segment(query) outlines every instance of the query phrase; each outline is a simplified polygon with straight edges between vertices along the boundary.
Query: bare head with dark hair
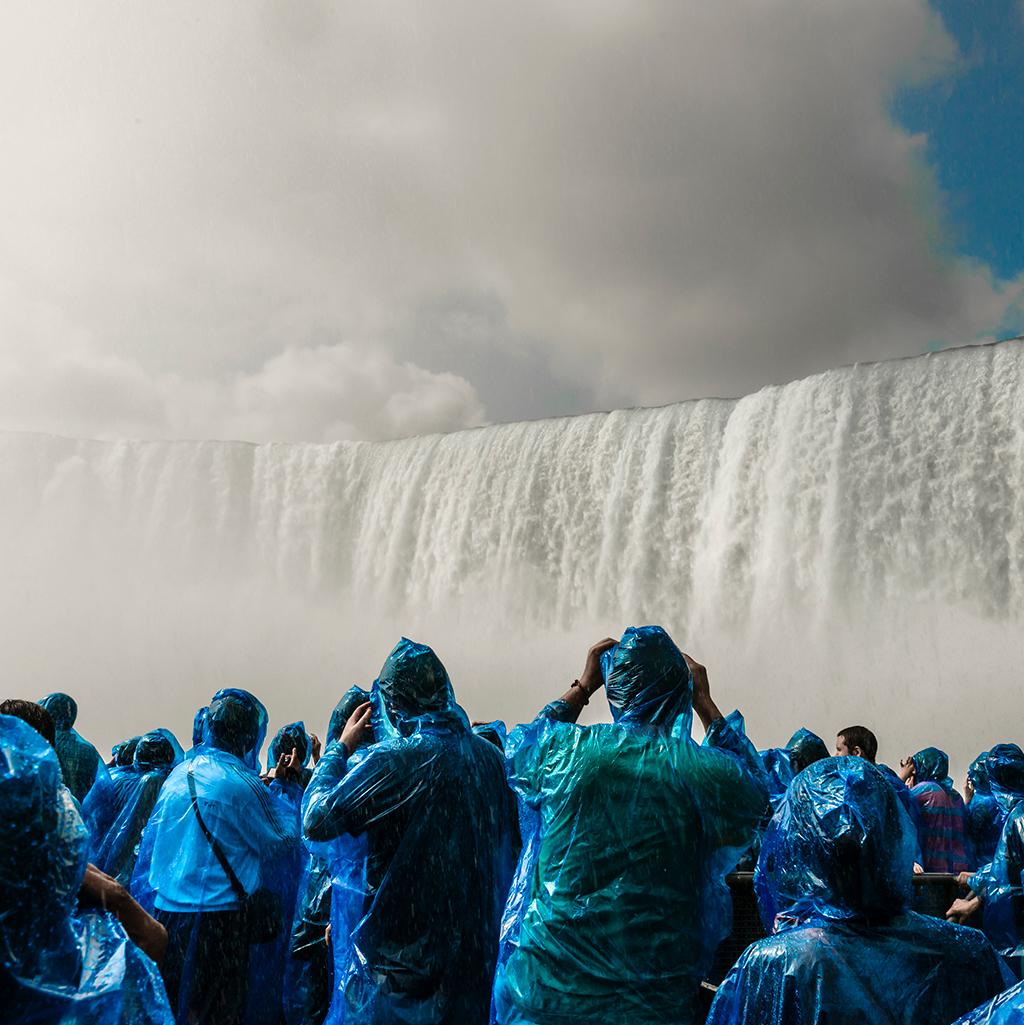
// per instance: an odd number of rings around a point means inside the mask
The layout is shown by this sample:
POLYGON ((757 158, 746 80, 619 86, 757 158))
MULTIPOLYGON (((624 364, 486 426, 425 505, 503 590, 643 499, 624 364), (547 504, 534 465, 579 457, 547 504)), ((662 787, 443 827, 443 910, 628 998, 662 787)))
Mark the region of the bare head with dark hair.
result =
POLYGON ((0 714, 12 716, 20 719, 32 727, 53 747, 55 740, 55 725, 51 714, 40 704, 22 699, 7 699, 0 703, 0 714))
POLYGON ((836 751, 836 756, 851 756, 863 758, 873 764, 876 759, 878 746, 876 736, 865 726, 852 726, 843 729, 837 734, 836 751))

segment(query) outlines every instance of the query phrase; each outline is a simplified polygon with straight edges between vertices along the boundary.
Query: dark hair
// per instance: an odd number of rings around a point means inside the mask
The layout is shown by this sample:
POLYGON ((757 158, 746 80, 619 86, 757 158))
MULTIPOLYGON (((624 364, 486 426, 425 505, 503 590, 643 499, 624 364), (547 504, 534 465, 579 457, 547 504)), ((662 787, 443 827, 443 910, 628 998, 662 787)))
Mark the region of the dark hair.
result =
POLYGON ((838 732, 837 736, 843 739, 848 749, 859 748, 863 753, 864 758, 874 764, 877 755, 878 745, 875 735, 865 726, 852 726, 843 729, 838 732))
POLYGON ((31 701, 20 699, 6 699, 0 705, 0 714, 12 716, 20 719, 32 727, 53 747, 55 741, 55 724, 50 712, 40 704, 31 701))

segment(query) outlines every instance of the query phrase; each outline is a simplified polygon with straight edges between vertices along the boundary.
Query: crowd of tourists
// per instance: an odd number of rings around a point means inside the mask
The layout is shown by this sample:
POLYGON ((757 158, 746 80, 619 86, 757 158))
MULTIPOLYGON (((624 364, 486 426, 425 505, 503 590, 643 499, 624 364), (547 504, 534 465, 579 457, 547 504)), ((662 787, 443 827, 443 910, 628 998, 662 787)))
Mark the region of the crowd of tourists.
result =
POLYGON ((947 756, 934 746, 906 756, 893 768, 877 763, 877 737, 863 725, 839 730, 833 747, 803 728, 783 747, 756 752, 739 713, 721 714, 704 668, 653 625, 592 646, 580 677, 523 726, 469 722, 440 658, 428 647, 402 639, 368 690, 352 686, 333 710, 322 742, 297 721, 277 730, 261 765, 269 718, 259 699, 243 689, 222 689, 196 714, 189 751, 164 727, 117 743, 107 763, 75 729, 77 705, 66 693, 0 703, 0 1021, 41 1025, 656 1025, 952 1025, 1024 1022, 1021 959, 1024 954, 1024 751, 1004 742, 974 759, 960 794, 949 777, 947 756), (766 937, 751 944, 716 987, 709 982, 716 950, 731 931, 730 872, 751 870, 766 937), (942 919, 912 911, 915 873, 955 875, 962 891, 942 919), (584 707, 603 688, 613 721, 579 725, 584 707), (695 714, 704 730, 701 744, 690 737, 695 714))

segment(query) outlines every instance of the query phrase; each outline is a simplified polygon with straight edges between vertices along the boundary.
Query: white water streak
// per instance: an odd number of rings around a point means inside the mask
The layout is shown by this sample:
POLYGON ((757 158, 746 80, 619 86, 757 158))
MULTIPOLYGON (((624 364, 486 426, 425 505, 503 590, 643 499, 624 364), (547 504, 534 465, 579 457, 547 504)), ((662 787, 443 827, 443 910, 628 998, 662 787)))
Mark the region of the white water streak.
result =
POLYGON ((0 434, 0 606, 7 636, 0 650, 5 691, 27 697, 60 687, 80 696, 83 727, 105 743, 165 719, 183 733, 195 705, 223 682, 251 686, 280 717, 305 714, 321 727, 335 696, 354 679, 368 682, 399 632, 436 643, 473 715, 524 718, 577 675, 586 642, 632 623, 661 622, 710 666, 725 703, 742 705, 757 740, 777 743, 805 721, 827 738, 853 718, 877 726, 888 758, 934 742, 962 761, 995 739, 1020 738, 1019 670, 1024 620, 1024 344, 1013 342, 831 372, 733 401, 717 400, 505 426, 383 444, 273 445, 83 441, 36 435, 0 434))

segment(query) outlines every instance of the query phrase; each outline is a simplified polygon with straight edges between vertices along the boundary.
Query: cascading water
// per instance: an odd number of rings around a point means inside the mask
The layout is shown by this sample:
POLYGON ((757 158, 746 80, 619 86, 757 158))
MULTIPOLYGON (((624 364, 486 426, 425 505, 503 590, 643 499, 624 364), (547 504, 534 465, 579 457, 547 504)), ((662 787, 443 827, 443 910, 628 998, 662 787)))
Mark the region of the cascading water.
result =
POLYGON ((335 699, 352 682, 368 683, 401 632, 433 644, 449 666, 462 702, 475 718, 526 719, 579 674, 587 644, 632 623, 660 622, 708 668, 720 704, 742 708, 755 741, 775 744, 806 723, 831 741, 836 729, 859 721, 875 727, 888 760, 929 743, 945 746, 961 767, 978 749, 1022 732, 1018 679, 1024 643, 1024 344, 1016 341, 830 372, 733 401, 713 400, 489 428, 382 444, 272 445, 77 440, 29 434, 0 434, 1 690, 30 698, 59 687, 79 696, 81 730, 102 745, 153 725, 168 724, 186 734, 193 710, 221 685, 246 685, 264 697, 276 720, 304 716, 321 731, 335 699))

